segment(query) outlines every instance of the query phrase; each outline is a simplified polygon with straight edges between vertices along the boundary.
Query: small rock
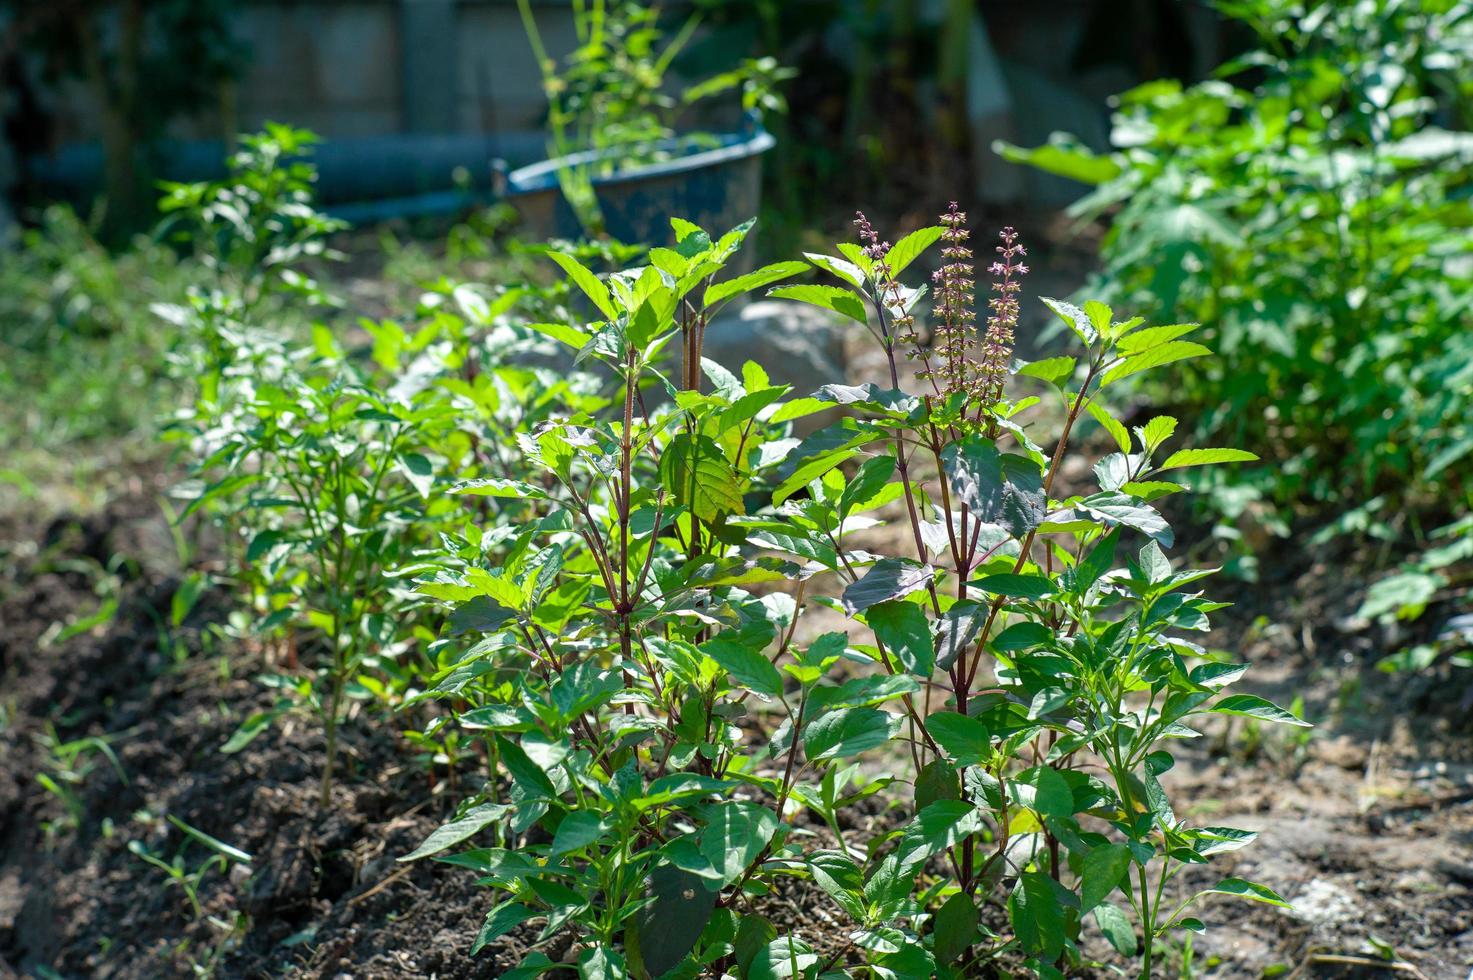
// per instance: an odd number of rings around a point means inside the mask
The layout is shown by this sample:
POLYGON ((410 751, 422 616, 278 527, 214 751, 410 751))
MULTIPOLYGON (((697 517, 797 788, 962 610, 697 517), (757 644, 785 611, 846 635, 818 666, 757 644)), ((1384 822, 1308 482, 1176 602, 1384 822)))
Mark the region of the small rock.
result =
POLYGON ((1292 910, 1285 910, 1286 914, 1316 927, 1327 927, 1358 918, 1360 913, 1355 897, 1339 886, 1324 879, 1316 879, 1311 881, 1292 898, 1292 910))

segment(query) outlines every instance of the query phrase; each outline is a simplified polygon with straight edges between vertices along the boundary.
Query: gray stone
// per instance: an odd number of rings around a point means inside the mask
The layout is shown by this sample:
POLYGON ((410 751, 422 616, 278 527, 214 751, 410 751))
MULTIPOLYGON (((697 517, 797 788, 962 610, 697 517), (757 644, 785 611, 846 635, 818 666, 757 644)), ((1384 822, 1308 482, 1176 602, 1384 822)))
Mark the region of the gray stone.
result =
POLYGON ((740 376, 742 363, 751 360, 761 365, 774 383, 793 385, 793 396, 806 396, 825 384, 843 382, 845 378, 845 335, 848 329, 843 318, 803 303, 774 300, 764 300, 751 303, 734 312, 723 313, 707 326, 703 354, 740 376))

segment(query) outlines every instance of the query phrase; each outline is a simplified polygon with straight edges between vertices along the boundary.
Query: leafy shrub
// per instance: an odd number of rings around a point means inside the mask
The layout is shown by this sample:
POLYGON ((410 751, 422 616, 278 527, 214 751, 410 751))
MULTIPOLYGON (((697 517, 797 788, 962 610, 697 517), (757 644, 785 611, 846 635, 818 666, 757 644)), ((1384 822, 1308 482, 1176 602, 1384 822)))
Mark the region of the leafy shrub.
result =
POLYGON ((1221 695, 1246 667, 1216 660, 1180 633, 1204 630, 1216 604, 1187 588, 1211 571, 1174 568, 1164 552, 1173 535, 1152 501, 1185 488, 1168 477, 1181 468, 1254 457, 1232 449, 1165 449, 1178 421, 1162 415, 1130 431, 1104 408, 1101 392, 1138 373, 1207 352, 1183 337, 1195 327, 1116 320, 1105 305, 1049 302, 1086 349, 1020 369, 1060 400, 1064 422, 1052 455, 1033 441, 1030 413, 1040 398, 1006 399, 1022 247, 1007 233, 990 324, 981 343, 971 322, 972 282, 963 216, 953 209, 939 225, 884 246, 864 224, 865 244, 807 258, 844 285, 777 285, 770 295, 814 303, 870 327, 888 355, 892 387, 832 385, 795 400, 750 362, 738 377, 700 355, 707 313, 734 294, 797 275, 805 263, 779 263, 722 283, 714 280, 746 228, 717 240, 677 219, 678 249, 651 251, 649 264, 600 279, 567 255, 553 255, 589 301, 593 322, 536 326, 604 366, 620 383, 612 417, 574 413, 518 437, 536 479, 470 479, 455 492, 504 502, 495 533, 510 546, 492 556, 470 539, 420 591, 450 603, 449 654, 427 695, 446 702, 467 734, 484 733, 491 773, 486 788, 404 860, 434 857, 474 870, 505 897, 489 912, 474 951, 535 920, 542 921, 518 977, 555 968, 546 946, 571 933, 581 976, 674 976, 734 970, 744 976, 841 976, 856 968, 891 976, 962 975, 1008 955, 1044 976, 1076 962, 1086 915, 1123 955, 1141 955, 1148 975, 1162 935, 1202 925, 1187 913, 1197 897, 1218 892, 1282 905, 1270 889, 1233 877, 1168 903, 1166 883, 1255 835, 1228 827, 1191 827, 1174 814, 1160 778, 1173 762, 1162 741, 1199 734, 1190 725, 1226 713, 1303 725, 1291 714, 1254 695, 1221 695), (799 934, 781 935, 752 904, 786 877, 809 878, 853 921, 847 947, 824 959, 799 934), (838 810, 891 781, 858 782, 850 760, 866 754, 912 764, 913 820, 857 848, 846 841, 838 810), (1121 446, 1096 466, 1096 492, 1055 487, 1075 426, 1088 412, 1121 446), (912 314, 924 291, 903 285, 900 273, 943 237, 935 344, 922 345, 912 314), (913 550, 875 554, 855 539, 899 509, 913 550), (798 642, 800 617, 818 605, 842 611, 857 628, 798 642), (841 405, 853 415, 799 440, 787 430, 791 420, 841 405), (900 388, 906 345, 921 361, 922 395, 900 388), (1007 904, 1011 934, 987 929, 980 910, 993 899, 1007 904), (830 828, 836 847, 815 847, 803 813, 830 828), (444 854, 482 832, 495 846, 444 854), (1117 558, 1129 536, 1146 542, 1117 558))
POLYGON ((1140 955, 1149 976, 1157 940, 1173 930, 1203 928, 1187 911, 1201 896, 1218 892, 1283 905, 1270 889, 1234 877, 1168 902, 1165 889, 1184 869, 1252 841, 1254 833, 1224 827, 1192 827, 1175 814, 1160 778, 1174 763, 1163 741, 1199 735, 1193 727, 1217 713, 1304 724, 1288 712, 1252 695, 1220 695, 1246 666, 1217 660, 1179 633, 1206 630, 1215 604, 1189 588, 1212 571, 1175 568, 1165 554, 1173 533, 1152 502, 1186 488, 1172 479, 1181 468, 1256 458, 1238 449, 1166 449, 1178 419, 1159 415, 1128 431, 1107 409, 1103 393, 1140 373, 1208 353, 1186 339, 1196 325, 1145 326, 1139 316, 1119 322, 1105 304, 1046 301, 1084 350, 1024 365, 1016 374, 1042 383, 1063 417, 1052 454, 1034 441, 1036 396, 1006 399, 1023 251, 1010 228, 1003 232, 985 333, 972 327, 973 274, 965 218, 953 205, 940 224, 885 246, 860 215, 862 246, 840 245, 840 256, 808 256, 843 285, 776 290, 839 311, 868 311, 889 365, 892 388, 831 386, 824 391, 859 415, 841 424, 843 442, 820 433, 789 457, 789 464, 828 472, 803 503, 789 506, 786 532, 765 543, 820 563, 846 585, 839 599, 845 611, 875 634, 874 654, 887 673, 924 684, 924 708, 907 699, 904 742, 913 765, 915 821, 864 865, 837 850, 808 857, 812 875, 856 922, 855 945, 868 952, 907 947, 926 974, 965 975, 1008 952, 1021 953, 1040 976, 1061 976, 1060 967, 1080 961, 1077 945, 1086 915, 1122 955, 1140 955), (911 553, 874 554, 846 548, 827 532, 849 520, 845 505, 858 487, 903 501, 911 553), (1086 412, 1109 432, 1120 448, 1094 465, 1097 491, 1057 485, 1076 427, 1086 412), (924 291, 905 287, 899 274, 938 237, 945 262, 934 281, 936 336, 929 347, 918 343, 913 312, 924 291), (994 933, 980 921, 984 904, 1005 898, 1012 935, 994 933), (899 388, 906 348, 920 366, 921 396, 899 388), (852 480, 831 481, 837 465, 863 459, 852 480), (921 458, 935 465, 935 489, 915 476, 921 458), (1120 554, 1129 536, 1146 543, 1120 554))
POLYGON ((1473 451, 1473 311, 1473 210, 1468 195, 1473 136, 1457 127, 1469 122, 1473 17, 1466 5, 1441 1, 1355 3, 1236 0, 1216 6, 1257 33, 1260 48, 1220 68, 1217 78, 1186 88, 1171 80, 1149 83, 1120 96, 1112 138, 1116 152, 1097 157, 1062 135, 1033 151, 1001 146, 1004 156, 1099 186, 1070 209, 1081 220, 1108 215, 1099 294, 1149 315, 1200 320, 1222 356, 1197 362, 1173 380, 1169 398, 1199 415, 1198 431, 1267 450, 1275 465, 1233 475, 1234 487, 1219 485, 1220 506, 1240 511, 1245 492, 1266 495, 1275 504, 1332 513, 1351 507, 1419 538, 1418 514, 1456 512, 1470 501, 1466 462, 1473 451))
POLYGON ((504 324, 504 314, 527 290, 498 291, 441 280, 420 302, 415 325, 361 320, 361 333, 340 336, 322 322, 312 325, 310 342, 276 324, 339 303, 302 272, 303 261, 332 254, 325 237, 342 226, 312 208, 313 167, 297 157, 312 145, 309 133, 276 127, 244 140, 226 182, 170 187, 167 208, 214 276, 208 287, 192 291, 187 305, 160 306, 157 312, 195 338, 181 366, 198 380, 195 402, 177 418, 171 435, 189 450, 195 478, 178 491, 189 500, 179 518, 204 513, 223 531, 227 552, 224 579, 233 580, 255 615, 236 628, 243 636, 273 641, 285 673, 264 678, 281 693, 274 708, 248 718, 224 749, 237 752, 284 714, 306 709, 320 719, 327 740, 321 799, 328 803, 346 697, 397 705, 424 665, 417 655, 436 631, 425 621, 436 614, 399 581, 440 534, 453 532, 438 475, 446 466, 463 475, 519 466, 502 448, 550 406, 577 405, 590 391, 579 379, 512 362, 539 343, 504 324), (297 672, 299 648, 318 655, 316 671, 297 672))

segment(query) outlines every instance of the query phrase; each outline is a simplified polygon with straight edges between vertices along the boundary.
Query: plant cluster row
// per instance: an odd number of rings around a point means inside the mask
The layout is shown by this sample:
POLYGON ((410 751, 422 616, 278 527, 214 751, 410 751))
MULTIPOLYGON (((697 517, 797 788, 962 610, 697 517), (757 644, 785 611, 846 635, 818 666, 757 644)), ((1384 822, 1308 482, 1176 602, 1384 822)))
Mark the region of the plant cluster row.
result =
POLYGON ((223 749, 237 752, 284 714, 311 712, 325 733, 321 804, 331 805, 349 716, 403 728, 458 801, 452 818, 403 860, 433 858, 465 868, 498 896, 469 953, 519 930, 530 953, 508 976, 533 977, 569 964, 591 977, 973 976, 1007 963, 1048 978, 1094 958, 1092 934, 1151 973, 1166 935, 1204 928, 1191 909, 1207 893, 1282 904, 1270 889, 1235 877, 1184 889, 1182 874, 1254 839, 1246 830, 1194 825, 1176 813, 1164 784, 1172 744, 1223 713, 1303 724, 1261 697, 1223 692, 1246 669, 1194 643, 1219 607, 1196 588, 1211 571, 1175 566, 1172 531, 1155 502, 1183 490, 1181 469, 1254 457, 1237 449, 1168 448, 1179 422, 1162 415, 1129 429, 1110 410, 1110 392, 1130 377, 1206 353, 1188 324, 1150 326, 1100 305, 1049 301, 1079 352, 1024 364, 1011 355, 1024 250, 1009 229, 998 248, 987 324, 977 327, 967 218, 953 207, 938 223, 887 245, 860 216, 858 244, 725 276, 752 223, 718 236, 673 217, 674 247, 649 249, 640 265, 596 274, 595 251, 548 251, 566 279, 558 288, 493 290, 443 282, 425 296, 413 324, 362 321, 361 343, 320 326, 301 344, 268 329, 273 304, 326 298, 297 267, 334 227, 312 209, 305 134, 279 129, 247 141, 226 183, 175 188, 172 201, 218 278, 163 314, 189 331, 197 396, 172 427, 195 472, 182 516, 204 515, 225 533, 227 579, 250 611, 239 632, 270 651, 277 705, 247 720, 223 749), (873 335, 888 363, 888 383, 830 384, 808 393, 773 384, 760 363, 723 367, 703 355, 704 332, 720 308, 754 291, 819 306, 873 335), (844 931, 836 938, 765 917, 763 899, 797 882, 827 894, 844 931), (1063 487, 1060 474, 1090 421, 1116 442, 1084 487, 1063 487), (843 813, 879 793, 907 817, 866 838, 843 813), (930 289, 907 283, 916 260, 939 244, 943 263, 930 289), (929 300, 935 327, 916 326, 929 300))

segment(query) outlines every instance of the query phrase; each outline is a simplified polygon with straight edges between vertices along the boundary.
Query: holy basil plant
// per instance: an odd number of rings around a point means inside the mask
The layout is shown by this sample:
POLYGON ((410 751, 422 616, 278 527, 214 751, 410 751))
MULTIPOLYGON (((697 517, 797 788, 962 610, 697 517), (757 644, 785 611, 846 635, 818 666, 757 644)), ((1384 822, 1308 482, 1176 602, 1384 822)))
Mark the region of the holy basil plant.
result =
POLYGON ((1193 826, 1177 816, 1167 794, 1170 745, 1221 714, 1303 724, 1265 699, 1222 691, 1245 671, 1192 641, 1219 607, 1194 588, 1209 573, 1172 563, 1173 533, 1155 503, 1186 488, 1174 479, 1182 468, 1255 458, 1236 449, 1170 448, 1178 421, 1162 415, 1130 430, 1108 410, 1107 390, 1133 375, 1206 354, 1187 324, 1149 326, 1099 305, 1048 301, 1081 350, 1018 366, 1012 357, 1023 247, 1004 231, 986 330, 976 329, 965 216, 952 207, 939 224, 886 246, 862 219, 860 244, 722 279, 749 226, 717 238, 676 219, 677 247, 650 251, 647 265, 601 277, 567 254, 551 254, 586 301, 586 316, 532 326, 613 383, 608 407, 573 408, 515 435, 527 475, 474 477, 453 489, 477 510, 417 589, 446 606, 446 629, 430 652, 439 669, 405 707, 436 701, 459 732, 485 748, 486 784, 404 861, 431 857, 472 870, 498 895, 471 947, 476 952, 515 931, 527 956, 506 976, 529 977, 574 966, 582 977, 962 977, 1009 965, 1050 977, 1085 962, 1090 935, 1151 971, 1168 932, 1202 927, 1189 910, 1204 893, 1283 904, 1270 889, 1233 877, 1184 893, 1181 872, 1253 840, 1246 830, 1193 826), (890 384, 830 385, 797 399, 750 361, 736 375, 702 356, 709 318, 734 297, 766 286, 774 297, 817 304, 872 331, 885 352, 890 384), (771 922, 763 901, 791 886, 824 891, 847 922, 836 944, 832 925, 771 922), (846 832, 845 806, 888 789, 908 814, 868 841, 846 832), (914 315, 925 294, 900 276, 938 241, 943 246, 929 334, 914 315), (1061 475, 1089 423, 1116 442, 1084 486, 1061 475), (799 438, 791 423, 838 409, 845 417, 799 438), (816 267, 838 284, 787 282, 816 267), (1012 398, 1010 377, 1047 395, 1012 398), (1051 450, 1035 441, 1056 421, 1051 450))
POLYGON ((533 325, 606 371, 619 387, 613 414, 576 412, 519 436, 519 450, 538 470, 530 480, 476 479, 455 488, 469 500, 492 498, 516 535, 496 556, 461 553, 419 591, 450 604, 446 666, 425 696, 444 699, 461 728, 484 737, 491 770, 487 788, 405 860, 434 856, 473 869, 500 894, 473 946, 477 950, 525 924, 532 949, 514 976, 533 976, 551 968, 572 939, 581 976, 614 976, 745 972, 816 960, 799 938, 781 936, 751 908, 781 875, 806 874, 804 838, 793 833, 792 814, 812 811, 831 824, 847 797, 875 793, 888 779, 856 785, 850 759, 895 737, 901 718, 880 706, 921 689, 917 679, 837 671, 840 661, 869 662, 843 631, 796 640, 809 568, 747 548, 748 518, 794 482, 784 463, 799 442, 790 436, 791 422, 831 406, 825 399, 792 399, 753 362, 734 375, 701 354, 709 318, 735 297, 807 270, 804 262, 781 262, 735 278, 719 278, 751 224, 717 237, 676 219, 677 246, 650 251, 647 265, 601 279, 567 254, 552 255, 590 304, 592 323, 533 325), (444 854, 485 830, 496 846, 444 854))
POLYGON ((1222 693, 1246 668, 1214 657, 1189 638, 1208 629, 1208 614, 1220 608, 1195 588, 1211 571, 1178 567, 1168 556, 1174 534, 1154 502, 1186 489, 1173 478, 1184 468, 1256 458, 1238 449, 1167 448, 1179 421, 1159 415, 1130 430, 1109 411, 1107 392, 1126 378, 1209 352, 1188 338, 1195 324, 1146 326, 1139 317, 1121 320, 1104 304, 1045 301, 1076 339, 1079 351, 1015 367, 1011 358, 1024 251, 1010 228, 1001 234, 986 330, 974 329, 972 264, 964 215, 953 206, 938 225, 885 245, 860 215, 861 245, 840 245, 838 256, 807 256, 840 285, 778 287, 772 294, 815 303, 865 322, 885 351, 890 385, 827 386, 816 397, 847 405, 854 415, 809 437, 785 457, 783 468, 808 482, 780 487, 774 513, 743 522, 753 542, 837 577, 843 610, 874 637, 863 649, 903 689, 891 754, 911 761, 914 817, 907 829, 860 855, 837 849, 808 855, 809 873, 854 920, 853 961, 876 969, 893 948, 924 962, 918 975, 972 976, 990 964, 1020 959, 1039 976, 1057 976, 1082 962, 1084 935, 1093 929, 1149 976, 1162 938, 1174 930, 1204 928, 1189 912, 1202 894, 1223 893, 1283 905, 1265 886, 1230 877, 1200 890, 1174 887, 1181 872, 1253 840, 1254 833, 1227 827, 1194 827, 1175 813, 1164 785, 1174 760, 1165 745, 1201 734, 1195 726, 1224 713, 1300 725, 1293 715, 1256 695, 1222 693), (905 286, 899 277, 925 247, 940 239, 943 265, 933 278, 935 329, 923 339, 913 314, 925 291, 905 286), (1064 464, 1085 419, 1099 424, 1116 444, 1084 484, 1065 483, 1064 464), (854 515, 883 500, 903 522, 905 547, 891 554, 866 551, 854 515), (1038 396, 1010 399, 1003 383, 1013 371, 1057 406, 1053 412, 1038 396), (1036 442, 1057 418, 1051 449, 1036 442), (983 914, 991 904, 1006 906, 1006 919, 983 914))

